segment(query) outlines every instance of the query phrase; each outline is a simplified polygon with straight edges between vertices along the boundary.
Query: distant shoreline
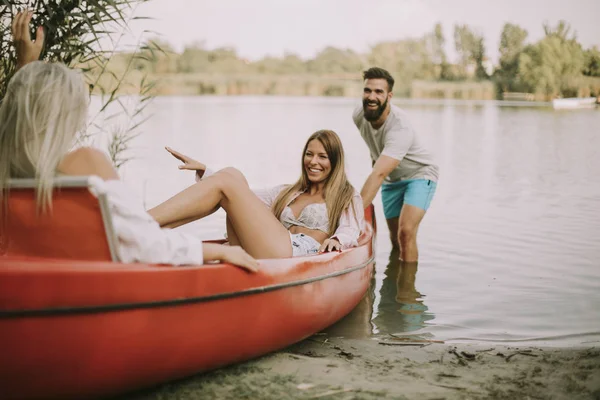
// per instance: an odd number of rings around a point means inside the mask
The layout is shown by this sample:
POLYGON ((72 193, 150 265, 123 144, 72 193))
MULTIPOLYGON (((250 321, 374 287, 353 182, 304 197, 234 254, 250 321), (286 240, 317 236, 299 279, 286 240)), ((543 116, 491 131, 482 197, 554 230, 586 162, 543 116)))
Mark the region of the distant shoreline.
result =
MULTIPOLYGON (((552 108, 552 102, 546 101, 528 101, 506 100, 499 100, 493 99, 487 100, 437 99, 428 99, 404 97, 395 97, 391 103, 398 105, 413 106, 474 106, 478 107, 482 106, 495 105, 501 107, 519 107, 548 108, 552 108)), ((276 99, 284 101, 305 100, 316 100, 330 102, 334 103, 338 102, 352 104, 358 104, 359 100, 359 96, 317 96, 295 95, 280 95, 276 94, 262 95, 227 95, 207 94, 203 95, 191 94, 163 94, 154 96, 157 99, 182 98, 223 99, 239 100, 250 99, 276 99)), ((94 96, 101 97, 97 92, 94 96)), ((132 96, 137 96, 134 94, 128 94, 132 96)))
MULTIPOLYGON (((110 74, 103 75, 95 87, 94 93, 99 93, 101 89, 107 94, 116 89, 118 94, 133 94, 141 92, 139 83, 144 79, 155 83, 152 94, 156 96, 217 95, 283 96, 338 97, 349 97, 358 98, 362 92, 363 80, 345 75, 310 75, 306 74, 290 75, 220 74, 199 73, 183 74, 151 74, 146 77, 139 71, 132 71, 121 84, 110 74)), ((394 88, 395 98, 441 99, 456 100, 494 100, 498 97, 494 83, 487 81, 422 81, 417 80, 409 82, 398 82, 394 88)))

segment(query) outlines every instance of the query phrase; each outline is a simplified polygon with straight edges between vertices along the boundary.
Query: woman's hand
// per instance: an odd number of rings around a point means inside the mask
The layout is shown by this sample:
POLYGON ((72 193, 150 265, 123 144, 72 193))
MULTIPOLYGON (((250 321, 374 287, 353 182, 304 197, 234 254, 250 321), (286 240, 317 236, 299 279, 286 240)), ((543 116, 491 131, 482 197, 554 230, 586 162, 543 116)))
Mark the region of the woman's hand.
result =
POLYGON ((44 31, 42 27, 38 27, 36 35, 36 40, 32 42, 29 30, 29 25, 34 12, 27 10, 18 12, 13 21, 12 26, 12 31, 17 57, 17 70, 30 62, 39 60, 44 42, 44 31))
POLYGON ((341 245, 339 241, 337 239, 333 238, 327 238, 321 245, 319 249, 319 253, 329 252, 334 251, 341 251, 341 245))
POLYGON ((258 271, 259 263, 239 246, 229 246, 212 243, 203 243, 204 262, 218 260, 229 263, 251 272, 255 272, 258 271))
POLYGON ((177 159, 184 163, 177 168, 184 170, 189 170, 196 171, 202 173, 206 170, 206 165, 199 162, 174 150, 169 147, 165 147, 166 150, 177 159))
POLYGON ((235 265, 252 272, 258 272, 259 263, 244 250, 238 246, 223 246, 225 250, 223 252, 221 259, 221 261, 229 263, 235 265))

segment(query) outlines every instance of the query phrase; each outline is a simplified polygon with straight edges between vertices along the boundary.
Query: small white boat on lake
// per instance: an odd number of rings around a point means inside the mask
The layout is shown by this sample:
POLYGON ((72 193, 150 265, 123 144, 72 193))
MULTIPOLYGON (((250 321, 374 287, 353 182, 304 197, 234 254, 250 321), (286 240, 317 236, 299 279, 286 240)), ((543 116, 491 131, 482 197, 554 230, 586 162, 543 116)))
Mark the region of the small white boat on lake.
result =
POLYGON ((554 109, 573 109, 588 108, 592 108, 596 107, 598 100, 594 97, 588 97, 586 98, 561 98, 552 100, 552 104, 554 109))

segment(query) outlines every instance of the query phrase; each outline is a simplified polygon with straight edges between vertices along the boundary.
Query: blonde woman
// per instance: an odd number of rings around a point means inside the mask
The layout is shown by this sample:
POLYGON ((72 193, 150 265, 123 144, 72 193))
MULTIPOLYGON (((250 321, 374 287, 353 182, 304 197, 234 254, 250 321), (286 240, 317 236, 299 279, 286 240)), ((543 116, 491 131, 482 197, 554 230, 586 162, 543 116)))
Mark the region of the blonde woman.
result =
POLYGON ((173 150, 166 148, 172 155, 184 163, 179 169, 195 170, 199 179, 197 183, 153 209, 148 211, 161 226, 174 227, 203 217, 223 207, 227 214, 227 228, 229 243, 243 247, 250 255, 259 258, 281 258, 306 255, 348 248, 355 246, 364 224, 364 211, 360 195, 349 182, 345 173, 343 146, 337 134, 329 130, 321 130, 311 135, 304 146, 301 159, 301 175, 297 182, 291 185, 281 185, 268 190, 254 192, 249 187, 243 175, 232 167, 208 175, 203 164, 173 150))
MULTIPOLYGON (((9 178, 36 178, 37 205, 41 212, 50 212, 52 203, 52 186, 57 175, 96 175, 94 191, 107 193, 111 206, 111 213, 119 244, 118 250, 122 261, 177 264, 202 264, 208 261, 219 260, 233 264, 249 270, 257 270, 258 262, 239 247, 204 243, 193 236, 161 228, 143 208, 142 203, 136 200, 129 187, 123 183, 107 157, 101 151, 91 148, 82 148, 70 151, 75 142, 77 133, 86 126, 89 91, 80 73, 58 63, 46 63, 38 61, 43 43, 43 29, 38 29, 36 42, 32 41, 29 32, 29 24, 33 13, 26 11, 17 14, 13 22, 12 31, 17 52, 18 70, 10 82, 0 108, 0 204, 6 205, 7 183, 9 178)), ((6 207, 0 207, 0 213, 6 213, 6 207)))

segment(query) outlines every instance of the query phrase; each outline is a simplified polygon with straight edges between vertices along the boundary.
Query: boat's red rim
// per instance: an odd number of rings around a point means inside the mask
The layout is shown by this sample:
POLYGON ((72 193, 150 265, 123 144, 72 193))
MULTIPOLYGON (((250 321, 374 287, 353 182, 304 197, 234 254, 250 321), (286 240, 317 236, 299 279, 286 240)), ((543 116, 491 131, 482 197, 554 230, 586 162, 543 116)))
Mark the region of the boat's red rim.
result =
POLYGON ((13 318, 36 317, 45 317, 61 315, 86 314, 132 310, 179 306, 233 298, 270 292, 311 283, 328 279, 347 274, 364 268, 375 261, 372 255, 368 260, 356 266, 315 277, 309 278, 278 284, 262 286, 234 292, 230 292, 215 294, 207 296, 201 296, 155 301, 128 303, 120 303, 104 305, 81 306, 75 307, 58 307, 35 309, 0 310, 0 318, 5 319, 13 318))

